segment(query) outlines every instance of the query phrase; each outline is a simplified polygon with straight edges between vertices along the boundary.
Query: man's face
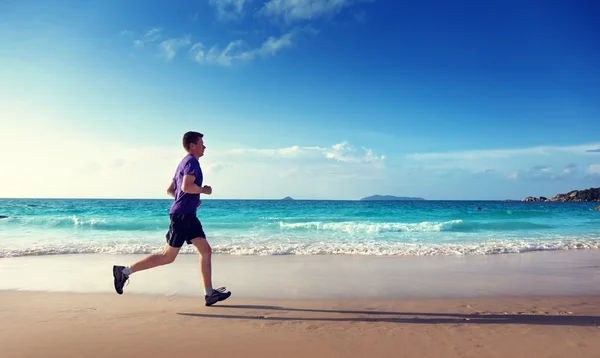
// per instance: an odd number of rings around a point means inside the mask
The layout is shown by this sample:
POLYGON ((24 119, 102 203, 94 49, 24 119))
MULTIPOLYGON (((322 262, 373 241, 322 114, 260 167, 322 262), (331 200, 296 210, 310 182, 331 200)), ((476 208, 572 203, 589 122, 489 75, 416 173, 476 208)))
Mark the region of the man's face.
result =
POLYGON ((190 153, 196 157, 202 157, 204 153, 205 148, 207 148, 204 145, 203 138, 201 138, 196 142, 198 143, 192 144, 190 146, 190 153))

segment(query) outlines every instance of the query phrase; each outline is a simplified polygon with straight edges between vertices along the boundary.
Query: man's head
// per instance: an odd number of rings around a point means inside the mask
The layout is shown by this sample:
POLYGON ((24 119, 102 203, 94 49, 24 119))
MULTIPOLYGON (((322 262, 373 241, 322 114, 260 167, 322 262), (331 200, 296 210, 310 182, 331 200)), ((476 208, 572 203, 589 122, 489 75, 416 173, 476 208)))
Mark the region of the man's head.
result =
POLYGON ((203 134, 194 131, 190 131, 185 133, 182 140, 184 149, 190 154, 196 158, 203 156, 205 148, 203 141, 203 134))

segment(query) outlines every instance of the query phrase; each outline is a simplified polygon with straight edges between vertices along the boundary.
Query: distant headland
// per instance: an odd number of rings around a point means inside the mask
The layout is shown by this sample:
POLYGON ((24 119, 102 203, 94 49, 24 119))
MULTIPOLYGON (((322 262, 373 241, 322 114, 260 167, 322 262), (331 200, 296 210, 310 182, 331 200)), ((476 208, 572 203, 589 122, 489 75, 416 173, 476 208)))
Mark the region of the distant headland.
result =
POLYGON ((557 194, 551 198, 542 197, 535 197, 529 196, 521 200, 523 202, 600 202, 600 187, 598 188, 591 188, 583 190, 573 190, 565 194, 557 194))
POLYGON ((425 200, 424 198, 414 197, 403 197, 388 195, 375 195, 371 196, 365 197, 359 200, 364 201, 410 201, 425 200))
POLYGON ((284 198, 280 200, 287 201, 291 201, 295 199, 291 198, 293 197, 287 196, 284 198))

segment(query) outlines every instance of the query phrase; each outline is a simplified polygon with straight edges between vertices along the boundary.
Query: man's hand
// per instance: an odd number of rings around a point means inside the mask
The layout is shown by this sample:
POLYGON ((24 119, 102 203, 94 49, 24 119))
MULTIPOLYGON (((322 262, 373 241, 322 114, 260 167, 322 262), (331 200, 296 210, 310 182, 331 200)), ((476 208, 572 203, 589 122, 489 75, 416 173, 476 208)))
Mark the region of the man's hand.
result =
POLYGON ((202 187, 203 191, 203 194, 207 194, 208 195, 212 194, 212 190, 211 186, 206 185, 202 187))

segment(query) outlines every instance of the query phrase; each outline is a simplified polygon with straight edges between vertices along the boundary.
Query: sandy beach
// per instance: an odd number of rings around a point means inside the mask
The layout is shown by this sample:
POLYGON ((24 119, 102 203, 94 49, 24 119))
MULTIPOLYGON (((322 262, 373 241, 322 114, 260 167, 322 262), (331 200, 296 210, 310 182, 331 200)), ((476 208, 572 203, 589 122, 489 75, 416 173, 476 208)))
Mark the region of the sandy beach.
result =
POLYGON ((369 355, 388 357, 597 357, 600 350, 600 286, 599 251, 579 251, 459 258, 416 258, 327 256, 301 257, 215 257, 215 284, 225 283, 235 293, 228 301, 204 308, 197 269, 197 257, 183 254, 173 265, 134 275, 122 297, 111 291, 111 277, 105 277, 106 266, 114 261, 126 262, 137 257, 90 255, 8 258, 0 260, 0 344, 3 357, 55 357, 74 356, 97 357, 161 357, 173 355, 180 357, 212 356, 217 357, 362 357, 369 355))
POLYGON ((261 301, 233 299, 219 306, 203 307, 197 298, 176 296, 85 294, 16 292, 0 292, 1 334, 2 357, 167 357, 171 356, 186 357, 210 356, 215 357, 362 357, 367 356, 390 357, 597 357, 600 350, 600 297, 389 300, 363 300, 261 301))

